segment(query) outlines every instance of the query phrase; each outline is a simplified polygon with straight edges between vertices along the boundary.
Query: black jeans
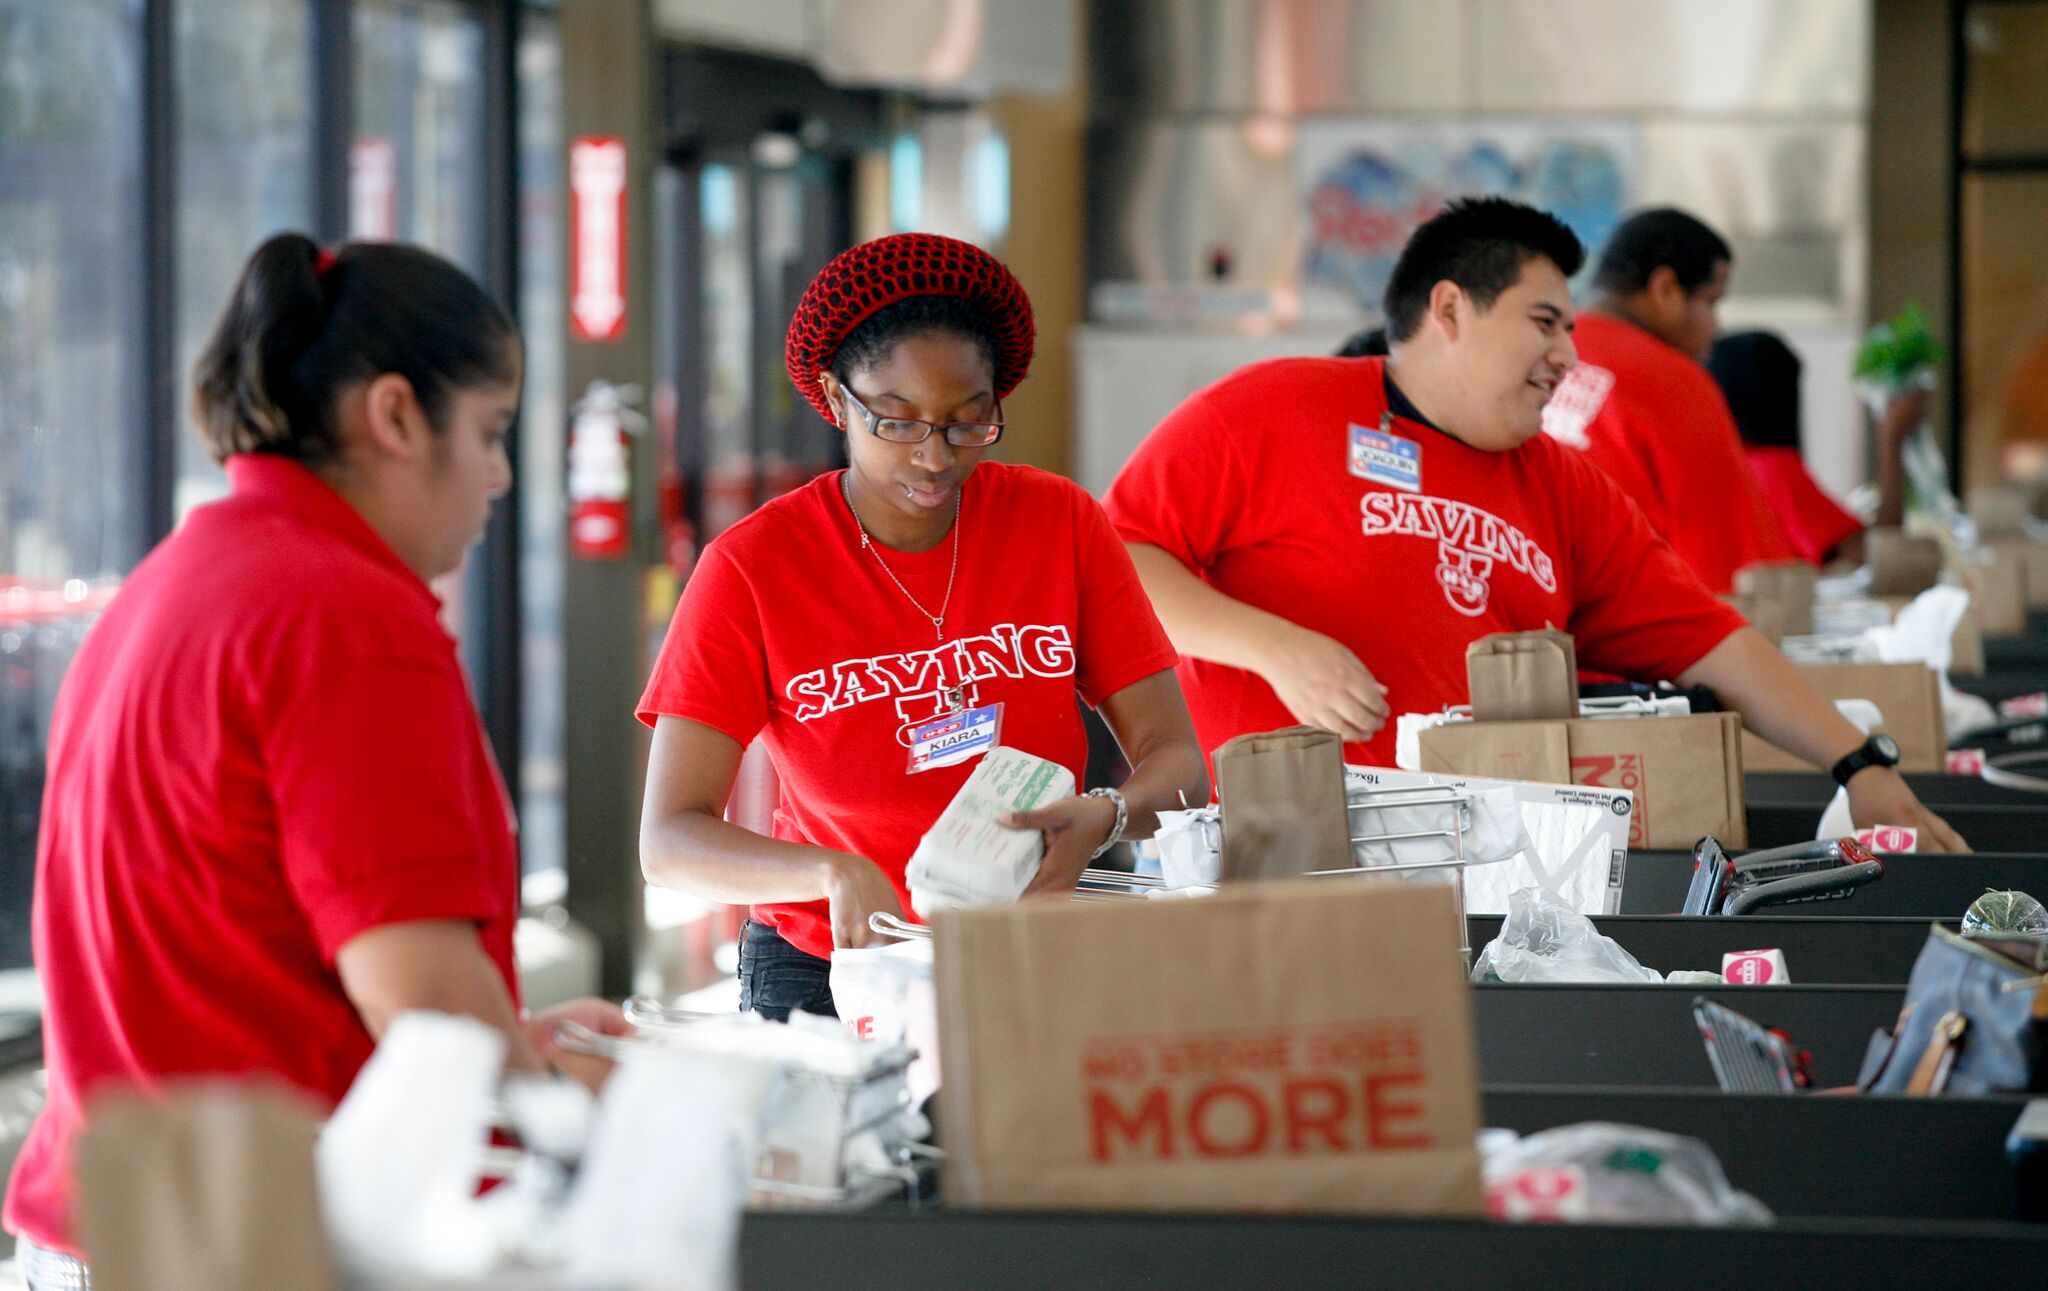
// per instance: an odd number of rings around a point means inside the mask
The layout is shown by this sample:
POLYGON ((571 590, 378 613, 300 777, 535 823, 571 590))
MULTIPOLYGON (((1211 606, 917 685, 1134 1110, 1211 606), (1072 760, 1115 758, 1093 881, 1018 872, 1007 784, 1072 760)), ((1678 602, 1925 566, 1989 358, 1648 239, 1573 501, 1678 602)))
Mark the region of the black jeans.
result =
POLYGON ((784 940, 773 927, 748 920, 743 924, 739 940, 738 974, 741 1011, 754 1011, 774 1021, 786 1021, 793 1008, 837 1018, 829 981, 829 960, 809 954, 784 940))

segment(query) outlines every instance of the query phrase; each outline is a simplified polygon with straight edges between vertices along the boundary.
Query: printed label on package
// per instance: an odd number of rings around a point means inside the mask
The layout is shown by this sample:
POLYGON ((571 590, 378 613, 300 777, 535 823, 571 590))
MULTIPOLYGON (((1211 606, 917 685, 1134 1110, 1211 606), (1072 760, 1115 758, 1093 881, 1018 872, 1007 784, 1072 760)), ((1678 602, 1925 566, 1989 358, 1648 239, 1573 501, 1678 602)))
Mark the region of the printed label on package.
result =
POLYGON ((1388 487, 1416 493, 1421 489, 1420 445, 1400 436, 1352 423, 1349 427, 1349 470, 1353 475, 1388 487))

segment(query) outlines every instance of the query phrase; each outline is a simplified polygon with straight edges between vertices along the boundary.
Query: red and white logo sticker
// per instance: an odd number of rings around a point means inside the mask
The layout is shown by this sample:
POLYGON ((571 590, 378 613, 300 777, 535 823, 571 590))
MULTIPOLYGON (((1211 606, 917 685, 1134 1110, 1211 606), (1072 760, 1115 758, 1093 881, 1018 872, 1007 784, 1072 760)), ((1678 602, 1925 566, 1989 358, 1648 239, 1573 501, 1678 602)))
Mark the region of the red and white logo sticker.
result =
POLYGON ((1978 748, 1951 750, 1947 752, 1945 768, 1948 774, 1980 776, 1985 769, 1985 750, 1978 748))
POLYGON ((1723 958, 1722 975, 1730 985, 1756 986, 1788 983, 1782 952, 1776 949, 1761 949, 1729 952, 1723 958))
POLYGON ((1909 853, 1917 851, 1917 830, 1909 827, 1885 825, 1859 831, 1853 837, 1874 853, 1909 853))
POLYGON ((1488 1212, 1493 1219, 1513 1222, 1568 1222, 1585 1219, 1588 1214, 1585 1172, 1581 1166, 1528 1166, 1491 1181, 1487 1188, 1488 1212))
POLYGON ((1598 414, 1615 384, 1615 376, 1610 370, 1582 362, 1572 369, 1558 385, 1542 409, 1541 426, 1544 434, 1575 449, 1585 450, 1591 446, 1585 430, 1598 414))
POLYGON ((2007 719, 2048 717, 2048 692, 2035 692, 2000 701, 1997 707, 2001 717, 2007 719))

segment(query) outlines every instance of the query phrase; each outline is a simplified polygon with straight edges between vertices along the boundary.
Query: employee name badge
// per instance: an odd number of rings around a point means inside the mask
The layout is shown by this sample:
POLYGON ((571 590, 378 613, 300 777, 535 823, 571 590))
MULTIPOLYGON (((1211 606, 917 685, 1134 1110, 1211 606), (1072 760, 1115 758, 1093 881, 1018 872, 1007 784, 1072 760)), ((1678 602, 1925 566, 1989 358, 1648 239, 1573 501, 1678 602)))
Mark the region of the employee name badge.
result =
POLYGON ((1003 704, 999 701, 988 705, 963 709, 907 728, 909 751, 908 773, 913 774, 961 763, 984 754, 999 743, 1003 704))
POLYGON ((1419 492, 1421 485, 1420 444, 1395 434, 1384 421, 1379 430, 1352 423, 1349 427, 1349 470, 1352 475, 1383 486, 1410 492, 1419 492))

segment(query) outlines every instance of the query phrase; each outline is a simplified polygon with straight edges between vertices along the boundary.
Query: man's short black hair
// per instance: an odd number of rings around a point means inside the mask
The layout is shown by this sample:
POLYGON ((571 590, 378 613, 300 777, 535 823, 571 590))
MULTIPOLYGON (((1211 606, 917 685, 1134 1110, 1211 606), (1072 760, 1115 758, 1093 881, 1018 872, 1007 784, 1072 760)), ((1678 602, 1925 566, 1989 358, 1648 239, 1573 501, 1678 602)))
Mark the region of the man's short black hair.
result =
POLYGON ((1483 310, 1520 281, 1525 263, 1539 257, 1548 259, 1569 279, 1584 263, 1584 249, 1572 230, 1545 211, 1503 198, 1485 197, 1454 200, 1440 213, 1414 231, 1393 270, 1383 300, 1389 339, 1404 343, 1419 331, 1433 286, 1442 281, 1453 281, 1483 310))
POLYGON ((1717 264, 1732 262, 1733 254, 1727 242, 1709 226, 1689 214, 1673 208, 1651 208, 1630 216, 1611 235, 1599 259, 1595 277, 1596 288, 1616 296, 1629 296, 1646 289, 1656 269, 1669 267, 1688 296, 1712 280, 1717 264))

